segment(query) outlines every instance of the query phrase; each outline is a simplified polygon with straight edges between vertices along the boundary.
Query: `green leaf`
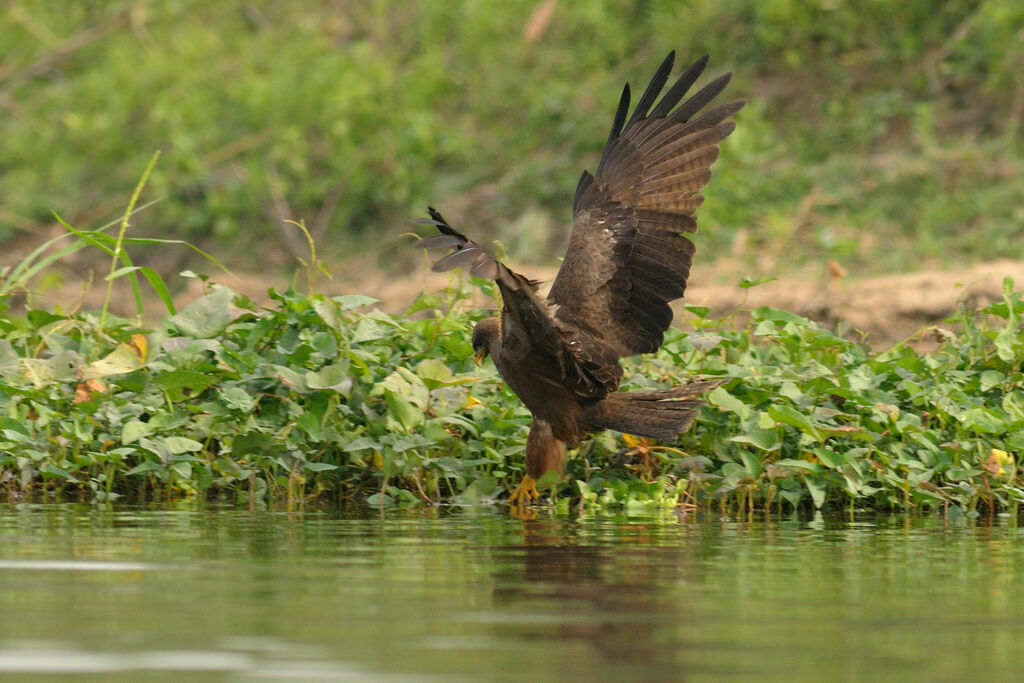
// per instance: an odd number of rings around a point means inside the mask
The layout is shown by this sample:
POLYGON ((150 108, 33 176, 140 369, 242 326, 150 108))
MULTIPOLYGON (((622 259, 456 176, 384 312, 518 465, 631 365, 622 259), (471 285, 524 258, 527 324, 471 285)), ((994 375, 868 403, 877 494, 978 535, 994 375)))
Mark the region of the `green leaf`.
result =
POLYGON ((388 334, 386 329, 376 321, 370 318, 362 318, 356 325, 352 333, 351 341, 354 343, 363 343, 380 339, 388 334))
POLYGON ((707 398, 712 404, 725 411, 735 413, 745 420, 751 413, 751 408, 744 403, 727 392, 722 386, 716 388, 707 394, 707 398))
POLYGON ((280 365, 273 366, 274 372, 274 377, 290 389, 299 392, 304 393, 309 390, 306 378, 307 374, 301 374, 288 367, 280 365))
POLYGON ((218 378, 190 370, 176 370, 168 373, 154 376, 151 381, 168 392, 172 400, 177 401, 198 396, 203 391, 216 382, 218 378))
POLYGON ((177 436, 168 436, 162 440, 169 453, 176 455, 184 453, 199 451, 203 448, 203 443, 189 438, 177 436))
POLYGON ((379 303, 379 299, 369 296, 354 294, 349 294, 332 297, 332 300, 338 304, 340 311, 347 311, 362 307, 379 303))
POLYGON ((751 429, 745 434, 730 437, 730 441, 749 444, 766 451, 772 451, 777 450, 780 446, 780 442, 776 430, 772 429, 751 429))
POLYGON ((141 267, 133 266, 126 266, 115 270, 104 278, 107 281, 114 281, 125 275, 138 271, 141 267))
POLYGON ((422 292, 403 314, 407 318, 415 313, 425 310, 442 308, 446 303, 439 296, 422 292))
POLYGON ((804 326, 811 325, 810 321, 806 318, 790 312, 773 308, 769 306, 758 306, 751 313, 751 317, 756 321, 767 321, 793 323, 804 326))
POLYGON ((178 474, 183 479, 187 480, 191 477, 192 471, 192 467, 191 462, 185 461, 171 462, 170 468, 178 474))
POLYGON ((820 464, 804 460, 792 459, 779 459, 775 464, 782 467, 793 468, 804 470, 811 472, 820 472, 825 470, 820 464))
POLYGON ((125 473, 126 476, 136 475, 162 471, 162 467, 160 463, 148 460, 145 460, 138 465, 132 468, 125 473))
POLYGON ((179 313, 169 318, 168 322, 174 326, 181 334, 199 339, 206 339, 214 337, 221 333, 237 314, 233 309, 234 292, 224 287, 218 287, 213 292, 198 299, 189 304, 179 313))
POLYGON ((380 443, 368 437, 361 437, 352 441, 343 448, 347 452, 355 452, 369 449, 378 450, 382 447, 380 443))
POLYGON ((416 373, 424 382, 429 389, 434 389, 446 385, 453 375, 451 369, 441 360, 434 358, 428 358, 420 362, 416 368, 416 373))
POLYGON ((814 448, 813 452, 823 464, 832 469, 837 469, 848 463, 846 457, 829 449, 823 448, 814 448))
POLYGON ((385 398, 388 406, 389 414, 404 428, 406 432, 409 432, 423 423, 424 417, 422 410, 405 399, 402 394, 389 389, 385 391, 385 398))
POLYGON ((809 476, 804 476, 804 482, 811 496, 816 509, 820 509, 824 504, 827 491, 827 482, 818 478, 809 476))
POLYGON ((311 389, 323 389, 335 391, 347 396, 351 389, 353 381, 349 374, 349 366, 348 361, 325 366, 316 372, 308 372, 305 376, 305 383, 311 389))
POLYGON ((810 419, 805 415, 788 406, 782 405, 773 405, 768 408, 769 414, 776 422, 793 426, 815 438, 820 440, 820 435, 818 430, 810 419))
POLYGON ((81 356, 73 350, 67 349, 58 352, 49 358, 21 358, 21 367, 27 380, 37 387, 54 382, 75 380, 81 371, 82 361, 81 356))
POLYGON ((338 469, 338 465, 320 462, 305 462, 303 465, 303 469, 310 472, 316 472, 329 471, 338 469))
POLYGON ((738 285, 740 287, 744 289, 749 289, 778 279, 774 277, 765 277, 754 279, 752 279, 748 276, 743 276, 738 285))
POLYGON ((150 423, 145 423, 137 419, 132 419, 125 423, 121 432, 121 443, 126 445, 137 441, 141 436, 145 436, 149 434, 154 430, 150 423))
POLYGON ((760 459, 754 454, 747 451, 741 451, 741 458, 747 470, 751 476, 756 477, 760 476, 762 469, 762 464, 760 459))
POLYGON ((167 312, 172 315, 176 314, 176 310, 173 299, 166 285, 161 277, 153 268, 147 266, 143 266, 138 269, 148 281, 160 300, 164 305, 167 312))
POLYGON ((382 381, 376 384, 371 392, 370 396, 379 396, 389 391, 415 406, 422 411, 427 409, 429 401, 429 391, 421 378, 406 368, 399 367, 382 381))
POLYGON ((251 412, 257 404, 256 399, 243 389, 236 386, 232 386, 224 389, 220 393, 220 397, 224 404, 233 410, 244 412, 251 412))
POLYGON ((47 462, 38 467, 40 472, 50 478, 58 478, 75 483, 80 482, 77 478, 67 471, 51 463, 47 462))

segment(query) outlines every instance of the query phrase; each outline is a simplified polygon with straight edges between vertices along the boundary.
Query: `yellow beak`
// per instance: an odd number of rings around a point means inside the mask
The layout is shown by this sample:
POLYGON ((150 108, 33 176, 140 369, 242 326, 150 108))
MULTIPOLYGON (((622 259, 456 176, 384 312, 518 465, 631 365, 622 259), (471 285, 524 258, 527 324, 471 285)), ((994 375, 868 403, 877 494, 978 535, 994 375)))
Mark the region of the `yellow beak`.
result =
POLYGON ((474 352, 473 358, 474 364, 478 367, 482 366, 486 357, 486 350, 481 349, 474 352))

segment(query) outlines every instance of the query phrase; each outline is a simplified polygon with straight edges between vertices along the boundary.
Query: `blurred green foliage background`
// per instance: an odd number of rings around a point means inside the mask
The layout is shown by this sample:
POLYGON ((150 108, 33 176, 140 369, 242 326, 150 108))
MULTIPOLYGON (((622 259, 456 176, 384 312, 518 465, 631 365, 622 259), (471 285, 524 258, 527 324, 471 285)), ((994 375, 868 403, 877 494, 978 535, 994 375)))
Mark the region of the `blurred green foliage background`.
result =
POLYGON ((64 1, 8 1, 0 14, 0 241, 37 240, 54 229, 53 210, 78 227, 96 226, 118 215, 150 155, 163 151, 146 193, 165 199, 133 220, 136 234, 193 239, 236 264, 288 263, 304 244, 284 219, 304 219, 318 239, 341 255, 357 247, 386 252, 430 202, 476 237, 498 237, 519 260, 550 261, 566 237, 572 191, 581 170, 595 165, 624 80, 641 89, 667 51, 676 49, 682 65, 710 52, 709 74, 736 72, 726 96, 750 100, 719 161, 700 216, 702 253, 770 267, 830 258, 870 271, 1017 254, 1024 234, 1024 136, 1024 2, 895 0, 664 0, 628 2, 323 0, 289 3, 264 0, 64 1))

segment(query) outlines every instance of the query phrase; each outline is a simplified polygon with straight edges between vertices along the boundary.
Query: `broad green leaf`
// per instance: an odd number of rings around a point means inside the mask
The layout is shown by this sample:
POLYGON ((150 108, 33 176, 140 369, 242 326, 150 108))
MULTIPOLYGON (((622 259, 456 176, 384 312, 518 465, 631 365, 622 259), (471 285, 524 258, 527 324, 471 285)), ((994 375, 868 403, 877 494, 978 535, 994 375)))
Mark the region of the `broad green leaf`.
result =
POLYGON ((782 467, 795 468, 812 472, 820 472, 825 470, 821 465, 810 461, 787 458, 778 460, 775 464, 782 467))
POLYGON ((707 394, 707 398, 712 404, 725 411, 734 413, 745 419, 750 415, 751 409, 744 403, 730 394, 722 387, 718 387, 707 394))
POLYGON ((790 312, 766 306, 758 306, 751 313, 751 317, 756 321, 768 321, 792 323, 804 326, 811 325, 810 321, 806 318, 790 312))
POLYGON ((305 373, 305 383, 311 389, 324 389, 336 391, 344 395, 350 392, 353 382, 349 374, 349 365, 346 361, 322 367, 319 371, 305 373))
POLYGON ((371 396, 379 396, 389 391, 409 402, 422 411, 427 409, 429 401, 429 392, 422 379, 406 368, 399 367, 371 390, 371 396))
POLYGON ((303 465, 303 469, 309 472, 318 472, 329 471, 338 469, 338 465, 320 462, 305 462, 303 465))
POLYGON ((313 308, 329 328, 337 330, 341 325, 341 320, 338 314, 339 307, 336 301, 321 298, 319 296, 313 300, 313 308))
POLYGON ((204 390, 216 382, 218 378, 190 370, 176 370, 171 372, 154 376, 151 382, 167 391, 174 401, 197 397, 204 390))
POLYGON ((163 471, 163 467, 160 463, 148 460, 143 461, 143 462, 127 471, 124 475, 129 476, 163 471))
POLYGON ((169 452, 175 455, 198 451, 203 448, 203 443, 186 437, 174 436, 168 436, 163 439, 163 443, 169 452))
POLYGON ((768 413, 776 422, 793 426, 810 435, 816 439, 820 439, 820 435, 817 429, 811 420, 805 415, 786 405, 773 405, 768 408, 768 413))
POLYGON ((830 449, 822 448, 814 448, 813 452, 823 464, 832 469, 837 469, 848 463, 847 462, 847 458, 842 455, 835 452, 830 449))
POLYGON ((257 403, 256 399, 243 389, 237 386, 233 386, 222 390, 220 393, 221 400, 231 409, 244 412, 249 412, 253 410, 257 403))
POLYGON ((207 339, 217 336, 239 314, 233 307, 234 292, 224 287, 218 287, 212 292, 190 303, 179 313, 169 318, 168 322, 174 326, 181 334, 199 339, 207 339))
POLYGON ((192 470, 191 462, 185 461, 172 462, 170 466, 182 479, 188 480, 191 476, 192 470))
POLYGON ((79 480, 69 472, 49 462, 45 462, 39 467, 39 471, 43 474, 52 477, 63 479, 70 482, 77 483, 79 480))
POLYGON ((989 370, 981 372, 980 376, 980 387, 982 391, 986 391, 1002 383, 1005 379, 1005 375, 1001 372, 994 370, 989 370))
POLYGON ((420 311, 425 310, 442 308, 445 304, 445 301, 435 294, 421 293, 405 312, 403 316, 408 317, 420 311))
POLYGON ((277 379, 291 390, 306 393, 309 389, 306 379, 307 375, 299 373, 288 367, 280 365, 274 365, 274 376, 277 379))
POLYGON ((824 505, 827 491, 827 484, 824 480, 811 476, 805 476, 804 479, 805 484, 812 498, 815 508, 819 509, 824 505))
POLYGON ((761 474, 762 466, 761 459, 754 454, 744 450, 741 454, 741 458, 747 470, 751 476, 756 478, 761 474))
POLYGON ((77 380, 81 371, 82 361, 81 356, 75 351, 68 349, 59 352, 48 358, 25 358, 21 360, 21 369, 28 381, 37 387, 54 382, 77 380))
POLYGON ((344 447, 344 450, 348 452, 353 452, 370 449, 377 450, 381 448, 381 444, 378 442, 368 437, 359 437, 344 447))
POLYGON ((408 401, 401 393, 389 389, 385 391, 385 398, 387 403, 390 416, 396 420, 405 430, 406 432, 410 432, 423 423, 424 415, 421 409, 408 401))
POLYGON ((332 297, 332 300, 337 303, 341 311, 347 311, 366 306, 369 306, 379 302, 379 299, 369 296, 354 294, 349 294, 332 297))
POLYGON ((369 318, 362 318, 356 325, 351 338, 352 343, 360 343, 377 340, 387 335, 387 330, 376 321, 369 318))
POLYGON ((441 360, 434 358, 428 358, 420 362, 416 368, 416 373, 424 382, 429 389, 434 389, 446 385, 453 375, 451 369, 441 360))
POLYGON ((128 444, 133 443, 141 437, 152 433, 153 429, 151 423, 141 421, 137 419, 127 421, 122 428, 121 435, 121 444, 128 444))
POLYGON ((780 446, 780 442, 776 430, 772 429, 749 429, 747 433, 731 437, 730 441, 749 444, 766 451, 772 451, 777 450, 780 446))

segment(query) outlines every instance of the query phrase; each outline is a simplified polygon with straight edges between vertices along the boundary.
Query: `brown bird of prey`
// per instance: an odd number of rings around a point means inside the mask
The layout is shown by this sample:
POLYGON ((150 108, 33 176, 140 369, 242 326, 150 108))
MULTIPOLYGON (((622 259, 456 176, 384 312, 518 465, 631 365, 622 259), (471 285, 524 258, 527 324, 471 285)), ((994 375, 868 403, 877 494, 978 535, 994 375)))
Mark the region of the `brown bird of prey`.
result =
POLYGON ((540 296, 537 282, 513 271, 448 224, 438 211, 429 208, 431 219, 417 222, 435 225, 441 234, 421 240, 417 247, 455 249, 433 265, 434 272, 466 267, 472 275, 495 280, 503 301, 500 317, 487 317, 476 324, 472 338, 475 360, 480 364, 490 354, 500 374, 534 415, 526 446, 526 477, 509 502, 525 502, 538 496, 535 480, 549 470, 563 472, 566 444, 574 445, 591 433, 605 428, 672 442, 689 426, 700 407, 699 395, 719 385, 723 380, 700 381, 658 391, 618 392, 623 373, 619 358, 657 351, 674 316, 668 303, 683 296, 695 247, 684 234, 697 231, 694 213, 704 200, 700 192, 711 176, 710 167, 719 155, 719 145, 736 127, 728 118, 742 108, 745 100, 735 100, 700 113, 725 87, 732 74, 718 77, 680 104, 707 64, 707 55, 695 61, 656 104, 672 70, 674 51, 661 64, 628 120, 630 85, 624 88, 604 150, 594 174, 584 171, 575 190, 572 228, 564 260, 546 298, 540 296))

